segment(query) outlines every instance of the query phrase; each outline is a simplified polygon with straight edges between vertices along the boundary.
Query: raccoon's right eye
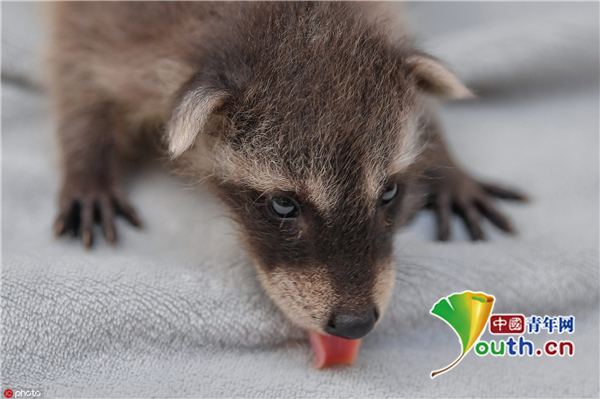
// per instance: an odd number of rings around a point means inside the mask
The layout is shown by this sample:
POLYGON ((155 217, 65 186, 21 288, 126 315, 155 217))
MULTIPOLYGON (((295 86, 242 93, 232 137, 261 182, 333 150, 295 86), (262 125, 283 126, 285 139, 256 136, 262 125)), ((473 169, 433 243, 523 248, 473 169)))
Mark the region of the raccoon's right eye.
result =
POLYGON ((398 185, 395 183, 386 188, 382 196, 381 197, 382 204, 386 205, 392 202, 392 201, 396 196, 398 192, 398 185))
POLYGON ((289 197, 278 196, 271 198, 271 208, 274 213, 279 217, 285 219, 289 219, 296 218, 300 213, 300 209, 298 204, 293 199, 289 197))

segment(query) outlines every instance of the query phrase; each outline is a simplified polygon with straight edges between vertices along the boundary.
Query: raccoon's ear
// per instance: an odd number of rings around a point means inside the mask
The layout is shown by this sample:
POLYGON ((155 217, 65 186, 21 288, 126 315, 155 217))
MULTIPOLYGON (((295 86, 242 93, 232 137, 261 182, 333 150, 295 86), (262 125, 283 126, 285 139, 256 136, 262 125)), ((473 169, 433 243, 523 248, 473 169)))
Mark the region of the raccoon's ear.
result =
POLYGON ((176 158, 192 147, 198 135, 203 133, 208 123, 210 118, 217 110, 223 106, 229 96, 226 92, 216 89, 188 84, 181 89, 176 102, 166 128, 166 135, 168 143, 168 150, 172 158, 176 158))
POLYGON ((409 56, 406 60, 407 65, 417 78, 419 86, 425 91, 436 96, 449 99, 466 99, 475 97, 473 93, 467 88, 457 75, 445 66, 438 60, 428 55, 422 53, 409 56))

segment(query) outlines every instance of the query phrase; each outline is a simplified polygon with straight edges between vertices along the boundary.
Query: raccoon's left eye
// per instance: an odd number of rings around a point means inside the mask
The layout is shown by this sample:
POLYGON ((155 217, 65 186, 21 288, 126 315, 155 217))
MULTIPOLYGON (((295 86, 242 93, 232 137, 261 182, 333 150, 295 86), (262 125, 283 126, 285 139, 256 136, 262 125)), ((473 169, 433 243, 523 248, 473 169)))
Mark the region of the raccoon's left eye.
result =
POLYGON ((300 209, 297 203, 292 198, 280 196, 271 198, 271 208, 276 215, 281 218, 288 219, 294 218, 298 216, 300 212, 300 209))
POLYGON ((386 188, 382 196, 381 197, 382 204, 389 204, 396 196, 398 191, 398 187, 396 183, 394 183, 386 188))

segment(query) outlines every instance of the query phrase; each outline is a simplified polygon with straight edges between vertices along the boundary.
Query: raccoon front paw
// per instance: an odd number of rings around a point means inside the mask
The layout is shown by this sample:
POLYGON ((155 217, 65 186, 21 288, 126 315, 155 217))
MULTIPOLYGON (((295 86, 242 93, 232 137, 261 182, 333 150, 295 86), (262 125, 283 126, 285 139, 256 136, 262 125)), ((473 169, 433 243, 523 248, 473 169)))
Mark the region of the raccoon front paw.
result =
POLYGON ((100 224, 107 241, 111 244, 116 243, 116 233, 114 223, 115 215, 121 215, 134 226, 141 227, 142 223, 137 213, 120 189, 112 188, 99 188, 70 183, 66 183, 63 188, 59 203, 59 214, 54 225, 56 237, 67 235, 71 237, 81 237, 84 246, 89 249, 93 242, 93 227, 94 223, 100 224))
POLYGON ((441 241, 448 241, 451 235, 450 224, 452 212, 459 215, 466 226, 472 241, 485 240, 485 236, 481 227, 481 216, 485 217, 501 230, 513 234, 515 230, 508 218, 498 211, 494 203, 494 198, 519 201, 529 201, 525 195, 517 191, 490 184, 479 182, 455 167, 450 168, 441 168, 428 175, 427 182, 429 190, 427 206, 436 212, 438 228, 437 239, 441 241))

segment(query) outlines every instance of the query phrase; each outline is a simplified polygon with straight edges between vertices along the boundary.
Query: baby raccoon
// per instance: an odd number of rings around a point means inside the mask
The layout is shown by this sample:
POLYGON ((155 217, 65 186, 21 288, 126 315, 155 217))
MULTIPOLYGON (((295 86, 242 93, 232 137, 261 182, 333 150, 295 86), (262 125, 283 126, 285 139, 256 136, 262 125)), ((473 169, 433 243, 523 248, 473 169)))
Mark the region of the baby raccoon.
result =
POLYGON ((316 332, 354 339, 367 335, 386 309, 394 284, 393 235, 420 207, 431 206, 438 216, 438 240, 449 240, 451 213, 461 215, 473 240, 484 239, 479 220, 483 215, 502 230, 513 232, 510 222, 494 208, 493 198, 524 199, 519 193, 476 181, 456 166, 446 150, 434 114, 433 98, 461 99, 473 96, 455 75, 434 58, 416 49, 406 34, 396 35, 373 10, 374 4, 330 2, 64 2, 52 4, 51 67, 51 90, 55 105, 64 172, 55 234, 80 236, 86 248, 92 244, 92 225, 99 221, 110 244, 116 240, 113 218, 120 214, 137 227, 141 224, 120 183, 126 161, 154 140, 177 168, 195 179, 203 179, 237 219, 247 247, 268 295, 296 325, 316 332))

